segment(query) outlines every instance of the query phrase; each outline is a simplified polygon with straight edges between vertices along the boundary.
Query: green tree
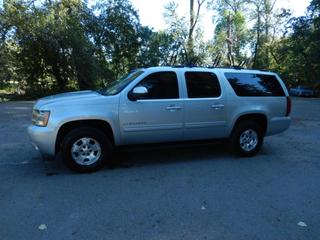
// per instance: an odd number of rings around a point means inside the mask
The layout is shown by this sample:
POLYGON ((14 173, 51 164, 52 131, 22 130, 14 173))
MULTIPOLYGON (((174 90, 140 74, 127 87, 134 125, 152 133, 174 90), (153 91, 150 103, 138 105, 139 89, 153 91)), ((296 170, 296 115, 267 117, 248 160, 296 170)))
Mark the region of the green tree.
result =
POLYGON ((249 41, 251 37, 250 32, 247 26, 247 22, 245 8, 247 1, 225 0, 219 0, 211 2, 210 7, 217 12, 217 16, 214 18, 216 25, 214 37, 213 48, 221 57, 222 64, 233 65, 243 65, 248 62, 247 52, 247 48, 249 41))
POLYGON ((203 54, 203 49, 205 48, 203 38, 202 31, 197 24, 200 20, 200 9, 202 5, 205 1, 198 1, 197 13, 195 15, 193 12, 194 10, 192 6, 190 6, 190 17, 189 22, 186 17, 180 17, 177 13, 178 4, 174 2, 171 2, 165 6, 164 17, 167 27, 166 31, 170 38, 173 40, 170 49, 170 59, 169 63, 172 65, 179 64, 186 64, 190 65, 197 64, 204 62, 205 54, 203 54))
POLYGON ((115 79, 129 70, 136 67, 139 50, 141 46, 140 33, 141 27, 137 13, 129 2, 124 0, 114 0, 100 3, 93 9, 89 9, 85 1, 77 0, 66 0, 52 1, 48 0, 41 3, 29 0, 30 1, 6 0, 1 11, 0 21, 1 27, 1 46, 0 57, 0 61, 6 60, 4 55, 8 55, 9 44, 15 60, 15 70, 19 76, 23 76, 22 82, 26 87, 26 91, 39 93, 46 90, 57 91, 65 91, 69 89, 87 89, 102 85, 115 79))
POLYGON ((275 10, 275 5, 277 0, 253 0, 251 2, 253 6, 253 10, 252 15, 253 19, 257 19, 252 30, 255 34, 255 42, 251 45, 253 45, 253 62, 252 64, 254 68, 268 69, 271 64, 270 50, 271 36, 271 29, 276 23, 271 21, 276 17, 274 10, 275 10))
POLYGON ((195 54, 194 35, 194 31, 195 32, 197 28, 196 28, 200 18, 200 12, 203 5, 206 1, 207 0, 197 0, 197 5, 195 8, 195 2, 194 0, 190 0, 189 17, 189 27, 188 31, 187 50, 188 57, 190 60, 190 64, 197 61, 197 57, 195 54))
POLYGON ((146 27, 142 27, 140 33, 140 45, 138 57, 137 62, 138 66, 146 66, 171 65, 172 57, 171 53, 173 52, 174 48, 173 44, 174 40, 173 40, 172 36, 163 31, 155 32, 150 29, 151 28, 146 27))
POLYGON ((289 27, 288 31, 290 34, 277 42, 277 47, 274 55, 278 63, 278 69, 290 85, 299 85, 297 84, 314 85, 319 81, 320 69, 320 52, 319 48, 320 44, 320 6, 319 1, 313 0, 308 8, 308 12, 306 16, 291 19, 288 25, 289 27))
POLYGON ((113 73, 112 80, 124 74, 129 70, 137 67, 137 57, 140 45, 139 37, 141 26, 137 12, 134 9, 130 2, 123 0, 110 0, 98 4, 94 10, 98 13, 97 16, 95 30, 92 34, 99 58, 113 73))
POLYGON ((11 0, 4 3, 4 10, 11 28, 12 38, 18 48, 16 52, 16 57, 21 64, 20 72, 26 75, 26 80, 29 90, 37 91, 42 89, 51 88, 64 91, 75 84, 82 89, 88 88, 92 86, 94 81, 94 68, 93 47, 86 33, 83 21, 89 12, 85 5, 79 0, 75 0, 69 1, 65 0, 52 2, 53 1, 45 1, 44 5, 39 6, 32 1, 15 1, 11 0))

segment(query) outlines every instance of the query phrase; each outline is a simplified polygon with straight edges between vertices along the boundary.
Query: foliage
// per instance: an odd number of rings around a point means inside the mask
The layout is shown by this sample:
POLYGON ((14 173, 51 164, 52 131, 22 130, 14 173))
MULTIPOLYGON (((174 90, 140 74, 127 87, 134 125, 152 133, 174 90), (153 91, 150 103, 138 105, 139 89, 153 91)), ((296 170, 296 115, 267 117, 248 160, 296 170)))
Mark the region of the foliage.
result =
POLYGON ((156 65, 168 58, 167 49, 171 43, 170 38, 164 33, 155 33, 146 27, 141 26, 137 12, 127 0, 113 0, 101 2, 92 8, 88 7, 85 1, 77 0, 64 0, 56 1, 46 0, 41 4, 35 1, 6 0, 0 14, 1 36, 0 63, 4 70, 0 74, 0 84, 4 85, 10 82, 18 85, 28 93, 38 96, 50 93, 75 89, 89 89, 103 86, 124 74, 128 71, 141 65, 156 65))
POLYGON ((307 16, 290 19, 289 29, 290 35, 277 42, 277 47, 275 57, 277 60, 277 67, 289 82, 289 84, 294 85, 302 84, 305 85, 316 85, 320 80, 320 52, 319 48, 320 44, 320 6, 319 1, 313 0, 309 7, 307 16))
MULTIPOLYGON (((199 12, 197 13, 189 23, 187 17, 180 17, 177 13, 178 4, 174 2, 171 2, 165 6, 164 16, 167 26, 166 32, 167 32, 169 37, 173 40, 169 49, 170 55, 170 60, 168 63, 171 65, 182 64, 189 65, 202 64, 206 57, 206 53, 204 53, 206 47, 202 37, 203 32, 197 24, 199 21, 199 12)), ((202 5, 205 1, 198 0, 198 4, 197 11, 199 11, 202 5)), ((190 9, 191 12, 195 10, 190 9)))
POLYGON ((118 78, 127 72, 135 68, 162 65, 193 64, 212 65, 216 66, 237 65, 278 71, 289 85, 303 84, 308 85, 319 84, 320 66, 320 0, 312 0, 305 17, 292 18, 290 9, 279 9, 275 7, 276 0, 190 0, 190 15, 180 17, 177 12, 178 4, 173 2, 166 5, 163 16, 168 27, 163 31, 155 31, 149 27, 141 25, 138 13, 129 0, 110 0, 96 1, 97 5, 89 6, 86 0, 6 0, 0 8, 0 88, 7 91, 39 97, 48 94, 70 90, 99 88, 118 78), (212 29, 213 39, 207 42, 203 38, 203 23, 201 26, 201 11, 204 3, 208 3, 208 8, 214 11, 213 21, 216 27, 212 29))

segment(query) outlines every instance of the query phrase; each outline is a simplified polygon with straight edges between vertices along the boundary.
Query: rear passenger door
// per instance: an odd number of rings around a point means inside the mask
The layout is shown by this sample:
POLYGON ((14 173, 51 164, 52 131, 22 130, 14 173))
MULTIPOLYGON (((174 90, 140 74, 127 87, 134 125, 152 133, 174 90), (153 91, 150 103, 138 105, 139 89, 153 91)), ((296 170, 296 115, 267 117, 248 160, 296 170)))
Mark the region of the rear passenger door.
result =
POLYGON ((226 137, 226 97, 222 89, 220 81, 215 73, 207 71, 185 71, 184 74, 185 99, 184 103, 185 109, 185 122, 184 139, 187 140, 210 139, 226 137))

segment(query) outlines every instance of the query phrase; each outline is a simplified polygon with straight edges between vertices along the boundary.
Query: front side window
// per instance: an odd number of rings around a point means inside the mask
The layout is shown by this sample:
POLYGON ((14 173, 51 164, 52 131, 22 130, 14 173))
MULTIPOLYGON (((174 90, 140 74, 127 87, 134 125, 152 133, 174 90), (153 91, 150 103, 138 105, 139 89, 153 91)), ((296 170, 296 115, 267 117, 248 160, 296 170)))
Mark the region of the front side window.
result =
POLYGON ((188 97, 191 98, 215 98, 220 96, 221 94, 221 90, 218 78, 217 77, 214 73, 210 72, 187 72, 186 71, 185 76, 187 87, 188 97))
POLYGON ((146 88, 147 88, 148 92, 149 93, 140 98, 143 99, 175 99, 179 98, 178 81, 177 76, 175 72, 156 72, 158 73, 153 73, 149 75, 140 82, 137 86, 142 86, 146 88))
POLYGON ((260 74, 244 73, 225 73, 225 75, 235 92, 239 96, 286 96, 277 78, 273 75, 260 74))

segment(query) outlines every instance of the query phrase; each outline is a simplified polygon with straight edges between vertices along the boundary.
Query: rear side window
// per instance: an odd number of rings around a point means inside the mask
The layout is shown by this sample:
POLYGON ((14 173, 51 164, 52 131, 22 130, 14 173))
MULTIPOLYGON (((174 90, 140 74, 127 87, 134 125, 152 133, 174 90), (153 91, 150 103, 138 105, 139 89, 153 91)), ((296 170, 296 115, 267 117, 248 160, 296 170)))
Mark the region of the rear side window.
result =
POLYGON ((147 88, 148 92, 147 96, 144 96, 143 99, 174 99, 179 98, 178 82, 176 73, 174 72, 156 72, 158 73, 153 73, 149 75, 141 81, 138 85, 139 86, 143 86, 147 88))
POLYGON ((186 72, 185 75, 186 82, 188 95, 189 98, 212 98, 219 97, 221 94, 221 90, 218 78, 217 77, 214 73, 208 72, 186 72))
POLYGON ((286 96, 277 78, 273 75, 256 74, 246 73, 225 73, 225 75, 235 92, 239 96, 286 96))

